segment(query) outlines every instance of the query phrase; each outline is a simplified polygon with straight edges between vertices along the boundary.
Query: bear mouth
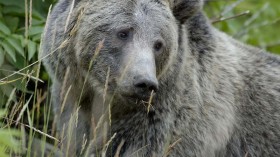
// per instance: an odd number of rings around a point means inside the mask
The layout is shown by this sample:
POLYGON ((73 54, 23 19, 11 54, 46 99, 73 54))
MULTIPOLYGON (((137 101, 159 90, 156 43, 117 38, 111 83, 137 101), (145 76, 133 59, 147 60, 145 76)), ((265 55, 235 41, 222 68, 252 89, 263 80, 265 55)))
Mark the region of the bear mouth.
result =
POLYGON ((117 88, 117 92, 115 93, 119 93, 118 94, 122 99, 123 100, 128 100, 130 102, 138 102, 142 101, 147 102, 152 101, 149 99, 153 99, 153 98, 156 94, 155 92, 151 92, 142 90, 127 89, 121 88, 117 88))
POLYGON ((151 99, 152 99, 155 94, 154 92, 152 96, 150 93, 143 93, 139 94, 133 93, 129 93, 131 94, 122 94, 123 99, 131 100, 136 102, 140 101, 149 102, 150 100, 151 99))

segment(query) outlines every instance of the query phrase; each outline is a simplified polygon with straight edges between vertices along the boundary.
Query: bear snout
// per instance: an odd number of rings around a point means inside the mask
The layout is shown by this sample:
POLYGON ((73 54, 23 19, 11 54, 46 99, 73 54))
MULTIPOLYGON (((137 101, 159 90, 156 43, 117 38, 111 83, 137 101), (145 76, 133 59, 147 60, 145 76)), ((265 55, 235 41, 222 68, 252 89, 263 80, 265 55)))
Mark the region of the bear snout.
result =
POLYGON ((133 82, 133 86, 135 90, 135 94, 138 98, 145 99, 149 98, 151 96, 152 90, 155 93, 158 89, 158 80, 154 77, 145 76, 137 75, 139 76, 135 76, 133 82))

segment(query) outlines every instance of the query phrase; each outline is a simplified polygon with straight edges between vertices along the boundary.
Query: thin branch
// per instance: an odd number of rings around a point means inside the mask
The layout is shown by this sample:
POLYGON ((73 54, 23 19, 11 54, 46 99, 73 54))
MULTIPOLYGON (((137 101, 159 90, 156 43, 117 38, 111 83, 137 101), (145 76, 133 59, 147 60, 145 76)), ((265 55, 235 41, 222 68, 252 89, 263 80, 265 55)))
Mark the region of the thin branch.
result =
POLYGON ((218 19, 211 21, 212 25, 213 24, 224 21, 236 18, 246 15, 247 15, 251 12, 248 10, 244 12, 230 17, 225 17, 227 18, 223 17, 222 17, 218 19))

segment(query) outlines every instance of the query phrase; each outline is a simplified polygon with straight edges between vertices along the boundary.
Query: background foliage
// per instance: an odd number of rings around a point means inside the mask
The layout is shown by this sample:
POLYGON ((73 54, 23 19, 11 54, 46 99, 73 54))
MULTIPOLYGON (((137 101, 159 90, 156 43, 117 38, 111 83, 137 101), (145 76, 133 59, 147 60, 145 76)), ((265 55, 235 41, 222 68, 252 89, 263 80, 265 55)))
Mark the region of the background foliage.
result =
MULTIPOLYGON (((42 117, 46 111, 44 111, 44 106, 38 106, 38 98, 34 99, 36 97, 40 84, 38 86, 38 72, 42 72, 40 78, 44 78, 44 70, 39 68, 38 64, 31 65, 36 62, 39 50, 40 39, 45 23, 48 12, 49 6, 55 2, 54 0, 43 1, 39 0, 29 1, 31 0, 0 0, 0 108, 5 109, 6 113, 4 110, 0 110, 0 116, 1 120, 0 127, 0 157, 11 155, 11 153, 21 153, 19 145, 19 137, 26 138, 24 131, 28 131, 29 139, 32 139, 34 135, 33 131, 36 127, 46 132, 46 118, 44 118, 42 123, 42 117), (18 128, 22 132, 11 129, 9 127, 18 128), (27 124, 25 125, 15 125, 15 122, 19 122, 19 124, 27 124), (25 113, 30 110, 30 113, 25 113), (28 129, 28 126, 33 129, 28 129)), ((26 141, 22 141, 21 144, 25 148, 26 141)), ((47 84, 47 78, 45 78, 45 84, 47 84)), ((29 155, 31 154, 27 151, 29 155)))
POLYGON ((280 54, 280 2, 277 0, 209 0, 205 8, 209 16, 213 21, 217 21, 217 19, 223 18, 236 17, 232 19, 214 23, 217 28, 229 34, 235 38, 249 44, 263 48, 274 53, 280 54), (242 14, 242 16, 236 16, 242 14))
MULTIPOLYGON (((47 98, 48 88, 48 78, 44 69, 40 67, 37 59, 41 35, 47 17, 49 6, 57 1, 55 0, 0 0, 0 108, 9 112, 0 112, 0 117, 5 118, 1 120, 0 127, 0 156, 12 152, 19 152, 15 137, 20 135, 9 127, 18 128, 23 132, 27 131, 29 136, 29 140, 36 136, 46 139, 46 134, 53 135, 53 131, 50 125, 49 121, 51 121, 49 103, 47 98), (14 125, 15 121, 25 125, 14 125), (39 135, 36 129, 42 131, 39 135)), ((252 45, 257 46, 280 55, 280 9, 279 0, 208 0, 205 6, 205 10, 214 26, 237 39, 252 45)))

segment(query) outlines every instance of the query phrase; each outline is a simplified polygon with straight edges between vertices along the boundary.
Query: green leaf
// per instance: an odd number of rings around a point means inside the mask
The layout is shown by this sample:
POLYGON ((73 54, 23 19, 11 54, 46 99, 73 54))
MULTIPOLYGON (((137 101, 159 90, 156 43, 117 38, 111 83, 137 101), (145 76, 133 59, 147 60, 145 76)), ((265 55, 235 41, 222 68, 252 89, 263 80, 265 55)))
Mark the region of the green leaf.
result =
POLYGON ((6 35, 2 32, 0 30, 0 38, 6 38, 6 35))
POLYGON ((11 36, 10 35, 7 39, 6 37, 7 42, 14 47, 19 54, 24 57, 25 57, 24 52, 24 50, 22 46, 21 47, 21 42, 17 39, 11 36))
POLYGON ((28 34, 29 32, 29 36, 33 36, 39 34, 41 34, 43 31, 43 26, 34 26, 30 28, 28 34))
POLYGON ((0 118, 5 116, 6 112, 5 110, 0 110, 0 118))
POLYGON ((0 86, 0 90, 2 91, 5 96, 9 97, 13 90, 13 86, 10 84, 5 84, 0 86))
POLYGON ((19 22, 19 18, 18 17, 6 16, 5 19, 5 21, 7 25, 13 33, 14 32, 15 32, 18 27, 19 22))
POLYGON ((16 55, 15 50, 5 39, 2 43, 2 46, 6 52, 7 52, 14 62, 16 62, 16 55))
POLYGON ((0 4, 2 4, 6 6, 13 6, 24 7, 24 1, 20 0, 0 0, 0 4))
MULTIPOLYGON (((12 86, 13 84, 13 88, 14 87, 18 90, 16 91, 21 91, 27 93, 33 93, 28 91, 27 92, 26 86, 23 82, 22 84, 22 80, 18 80, 16 81, 11 83, 12 86)), ((12 100, 16 102, 16 99, 12 99, 12 100)), ((17 77, 19 77, 18 74, 17 77)))
POLYGON ((1 146, 5 146, 12 150, 12 151, 16 152, 20 152, 20 143, 18 139, 17 141, 15 137, 20 137, 20 132, 16 130, 6 129, 0 129, 0 138, 1 136, 0 144, 1 146))
POLYGON ((0 46, 0 68, 4 62, 4 58, 5 56, 3 48, 0 46))
POLYGON ((8 35, 12 33, 11 32, 9 28, 1 21, 0 22, 0 31, 4 32, 3 33, 8 35))
POLYGON ((10 35, 14 38, 19 40, 21 44, 22 47, 25 47, 26 43, 25 45, 26 41, 26 40, 23 35, 14 34, 10 35))
POLYGON ((5 14, 16 16, 24 17, 25 15, 25 10, 24 6, 19 7, 17 6, 6 6, 4 7, 2 12, 5 14))
POLYGON ((30 40, 28 42, 28 60, 30 61, 34 55, 36 51, 36 43, 30 40))
POLYGON ((33 18, 32 21, 32 25, 35 26, 44 26, 45 22, 46 19, 42 18, 44 19, 39 19, 33 18))
POLYGON ((9 155, 7 154, 5 154, 7 148, 3 147, 5 146, 0 146, 0 156, 3 157, 9 157, 9 155))
MULTIPOLYGON (((3 78, 9 76, 9 79, 10 80, 15 80, 17 81, 11 82, 8 84, 13 86, 12 87, 16 88, 17 91, 21 91, 25 93, 33 93, 33 91, 29 91, 26 89, 26 85, 27 84, 23 83, 24 74, 22 74, 18 73, 12 76, 10 76, 10 75, 16 71, 15 68, 20 69, 24 67, 23 65, 18 65, 2 64, 4 65, 0 68, 5 70, 0 71, 0 79, 1 77, 3 78), (19 79, 20 77, 21 79, 19 79)), ((12 99, 15 103, 16 101, 16 95, 13 95, 12 99)), ((19 59, 23 57, 19 56, 17 63, 22 59, 19 59)), ((30 67, 29 71, 32 70, 30 67)), ((0 92, 1 90, 1 85, 0 87, 0 92)), ((21 72, 24 73, 26 72, 21 72)), ((26 77, 25 80, 27 79, 26 77)), ((0 95, 1 96, 1 92, 0 95)), ((4 95, 3 93, 2 95, 4 95)), ((1 101, 1 97, 0 98, 1 101)))
POLYGON ((40 20, 44 20, 45 19, 37 10, 33 10, 32 14, 32 18, 34 18, 40 20))
MULTIPOLYGON (((0 19, 4 18, 3 17, 3 15, 1 11, 0 12, 0 19)), ((0 4, 0 10, 4 9, 3 8, 0 4)))
POLYGON ((6 55, 6 58, 9 63, 13 65, 12 66, 16 68, 17 69, 21 69, 25 67, 26 65, 26 59, 17 53, 16 54, 16 62, 12 60, 10 56, 8 55, 6 55))
POLYGON ((41 40, 42 35, 41 37, 42 34, 36 34, 38 35, 34 35, 32 38, 32 41, 36 42, 40 42, 41 40))

